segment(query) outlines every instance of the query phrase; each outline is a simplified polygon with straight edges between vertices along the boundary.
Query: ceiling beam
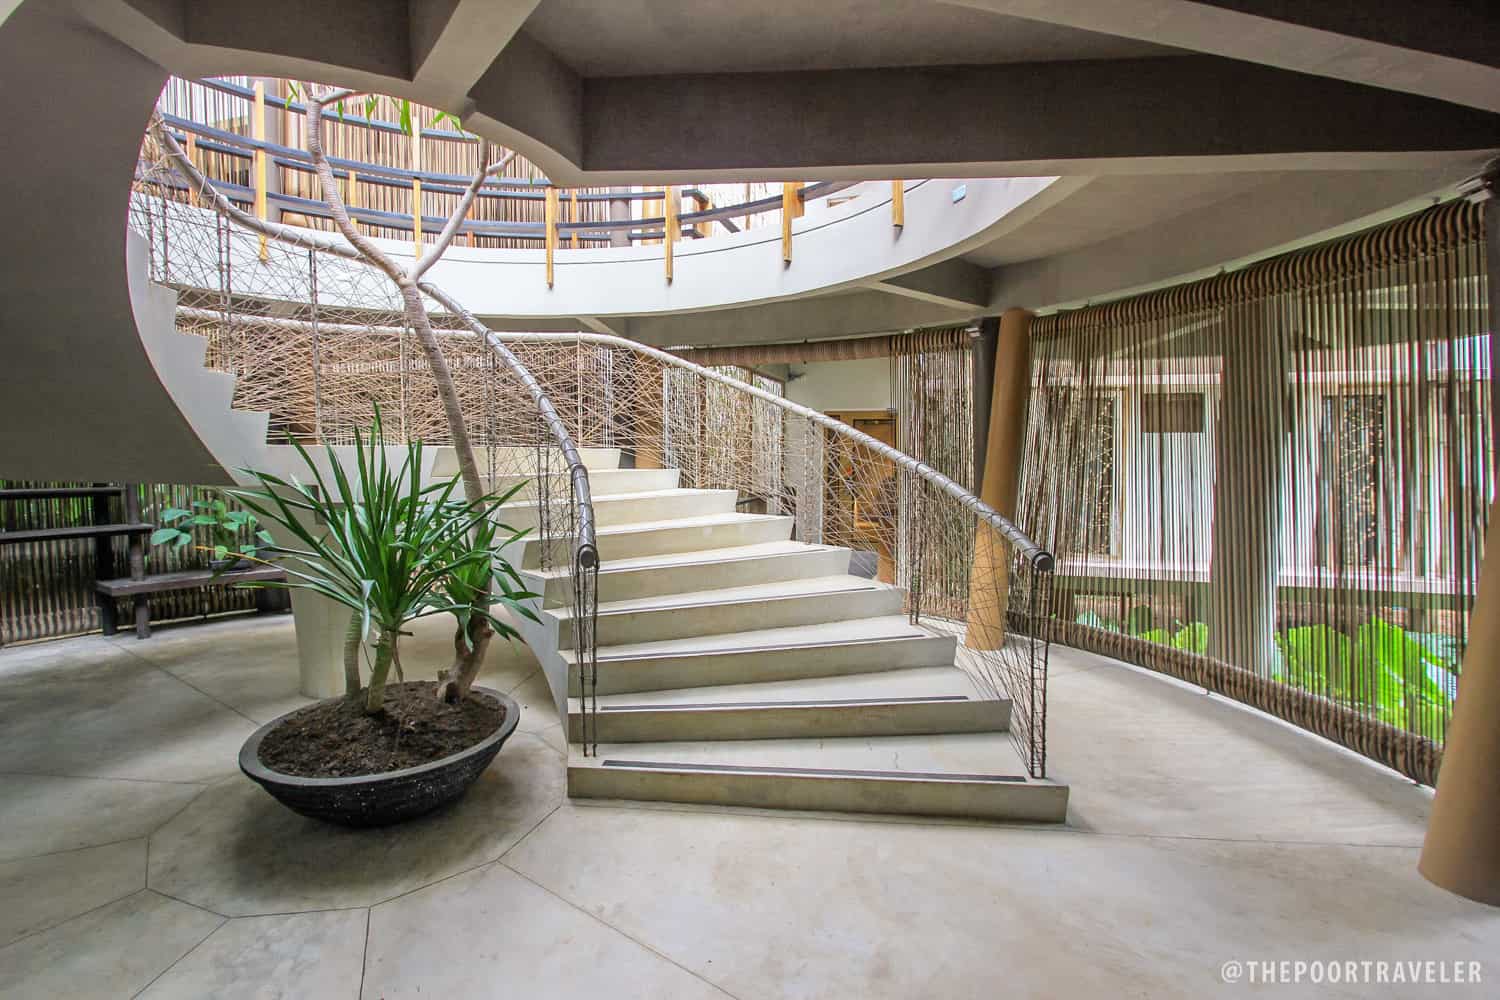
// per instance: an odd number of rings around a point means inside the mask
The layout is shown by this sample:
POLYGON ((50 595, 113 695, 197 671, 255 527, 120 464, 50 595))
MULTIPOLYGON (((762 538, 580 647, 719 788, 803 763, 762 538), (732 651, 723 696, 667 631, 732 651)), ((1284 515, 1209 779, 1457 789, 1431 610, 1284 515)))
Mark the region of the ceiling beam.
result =
POLYGON ((584 328, 597 334, 617 336, 626 336, 627 323, 623 318, 619 319, 588 316, 578 316, 577 320, 584 328))
POLYGON ((869 283, 867 287, 881 291, 945 307, 966 310, 986 307, 990 298, 991 271, 961 258, 953 258, 922 269, 888 277, 869 283))
POLYGON ((587 79, 583 81, 582 167, 592 177, 609 177, 614 172, 771 174, 794 166, 802 176, 987 176, 1240 169, 1387 169, 1428 165, 1415 151, 1480 151, 1500 146, 1500 115, 1406 94, 1207 56, 993 65, 587 79))
POLYGON ((1494 27, 1494 13, 1483 4, 1449 0, 1431 0, 1418 4, 1404 0, 1185 0, 943 0, 956 5, 1144 41, 1433 98, 1492 111, 1500 111, 1500 39, 1494 27))
POLYGON ((469 91, 491 66, 498 53, 502 52, 537 6, 540 0, 409 0, 411 62, 414 81, 432 91, 451 95, 449 104, 462 103, 469 91))

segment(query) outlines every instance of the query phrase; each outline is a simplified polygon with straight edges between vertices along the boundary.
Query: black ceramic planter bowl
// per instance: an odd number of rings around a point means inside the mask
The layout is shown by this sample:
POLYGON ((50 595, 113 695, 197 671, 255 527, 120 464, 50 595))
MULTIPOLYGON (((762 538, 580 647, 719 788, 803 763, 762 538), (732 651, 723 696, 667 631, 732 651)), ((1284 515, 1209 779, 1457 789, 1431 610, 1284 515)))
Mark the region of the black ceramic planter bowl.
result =
POLYGON ((426 764, 391 772, 340 778, 316 778, 287 775, 271 770, 261 763, 258 753, 262 739, 291 714, 281 716, 256 731, 241 748, 239 762, 242 771, 284 805, 302 815, 346 826, 370 827, 387 825, 420 816, 461 796, 491 762, 517 725, 521 707, 510 697, 494 690, 476 687, 471 690, 491 697, 505 709, 505 716, 498 730, 466 750, 426 764))

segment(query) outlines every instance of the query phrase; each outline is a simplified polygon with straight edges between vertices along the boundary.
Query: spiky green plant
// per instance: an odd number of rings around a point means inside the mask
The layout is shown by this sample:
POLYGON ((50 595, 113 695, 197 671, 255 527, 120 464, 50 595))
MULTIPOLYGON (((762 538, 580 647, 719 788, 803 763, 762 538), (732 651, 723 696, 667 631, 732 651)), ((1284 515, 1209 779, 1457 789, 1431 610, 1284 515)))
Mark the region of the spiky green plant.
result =
POLYGON ((495 523, 491 516, 520 486, 500 495, 468 500, 454 499, 461 476, 421 486, 422 443, 409 441, 400 468, 392 468, 381 445, 382 428, 378 409, 367 443, 356 433, 354 478, 350 478, 331 446, 327 448, 330 483, 303 446, 293 443, 311 475, 311 484, 255 470, 245 470, 261 488, 229 490, 240 502, 295 541, 295 546, 277 545, 273 558, 287 571, 288 581, 266 585, 310 590, 352 610, 346 657, 346 694, 360 694, 359 669, 348 657, 357 655, 360 637, 375 635, 375 658, 364 694, 367 713, 380 712, 391 669, 403 676, 398 645, 403 626, 417 618, 446 613, 458 615, 464 637, 477 619, 508 639, 518 633, 494 612, 496 605, 535 620, 535 615, 524 602, 538 596, 525 590, 515 569, 498 557, 497 532, 507 532, 507 545, 526 534, 495 523), (473 599, 493 579, 498 586, 489 603, 473 599))

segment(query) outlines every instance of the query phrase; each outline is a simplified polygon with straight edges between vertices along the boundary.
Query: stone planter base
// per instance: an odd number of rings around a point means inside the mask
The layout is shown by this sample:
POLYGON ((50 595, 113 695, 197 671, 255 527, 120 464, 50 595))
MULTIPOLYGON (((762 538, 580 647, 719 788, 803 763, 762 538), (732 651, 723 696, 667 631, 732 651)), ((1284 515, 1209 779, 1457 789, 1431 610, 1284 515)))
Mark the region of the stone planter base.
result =
POLYGON ((283 804, 300 814, 344 826, 365 827, 389 825, 419 816, 460 797, 490 763, 518 724, 520 707, 511 697, 493 690, 477 687, 472 690, 495 699, 506 711, 501 727, 482 741, 464 751, 430 763, 393 772, 343 778, 313 778, 281 774, 262 765, 257 752, 264 737, 282 723, 284 715, 257 730, 242 747, 238 758, 241 770, 283 804))

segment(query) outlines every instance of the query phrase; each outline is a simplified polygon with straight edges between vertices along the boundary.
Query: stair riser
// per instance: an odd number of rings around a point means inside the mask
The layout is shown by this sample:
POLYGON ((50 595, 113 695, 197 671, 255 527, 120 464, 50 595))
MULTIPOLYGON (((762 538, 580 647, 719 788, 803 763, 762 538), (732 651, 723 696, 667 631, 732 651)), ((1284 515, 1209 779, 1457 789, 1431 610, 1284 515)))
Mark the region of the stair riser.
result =
MULTIPOLYGON (((680 481, 680 470, 613 469, 609 470, 590 470, 589 477, 591 496, 596 499, 615 494, 645 492, 678 488, 680 481)), ((515 501, 535 501, 538 494, 538 483, 535 475, 502 475, 493 477, 484 477, 487 491, 498 494, 520 482, 524 482, 523 488, 514 495, 515 501)), ((559 474, 553 477, 552 490, 556 495, 567 496, 570 487, 566 476, 559 474)))
MULTIPOLYGON (((791 517, 783 518, 764 518, 711 525, 687 525, 667 527, 659 530, 599 536, 598 543, 601 561, 616 560, 789 540, 793 525, 791 517)), ((531 539, 526 544, 523 568, 540 567, 542 539, 531 539)), ((549 540, 555 562, 571 558, 574 542, 564 537, 549 540)))
MULTIPOLYGON (((953 636, 930 637, 811 647, 722 653, 707 652, 690 656, 645 658, 599 663, 597 694, 613 694, 732 684, 794 680, 919 667, 952 665, 957 641, 953 636)), ((570 697, 580 696, 578 667, 574 664, 570 669, 570 697)))
MULTIPOLYGON (((719 491, 704 493, 682 491, 676 494, 649 498, 613 499, 602 497, 593 499, 596 526, 601 528, 630 523, 657 521, 734 512, 736 495, 733 491, 719 491)), ((506 506, 496 512, 501 521, 517 529, 537 527, 539 510, 536 506, 514 508, 506 506)))
MULTIPOLYGON (((886 587, 842 592, 822 593, 721 604, 712 604, 598 615, 595 634, 597 646, 617 645, 755 630, 816 624, 900 613, 902 604, 901 592, 886 587)), ((572 629, 565 624, 561 630, 560 649, 572 649, 572 629)))
MULTIPOLYGON (((735 708, 602 711, 597 714, 597 731, 590 734, 592 740, 611 743, 900 736, 1005 731, 1009 725, 1010 702, 1002 700, 957 700, 947 701, 783 707, 772 706, 735 708)), ((582 717, 574 711, 569 718, 569 737, 572 742, 582 741, 582 717)))
MULTIPOLYGON (((716 589, 847 574, 850 559, 848 550, 809 549, 805 551, 739 559, 728 559, 670 567, 602 572, 598 579, 598 598, 600 603, 716 589)), ((546 593, 547 607, 561 606, 571 600, 571 584, 565 577, 548 580, 546 593)))
POLYGON ((906 779, 750 774, 730 772, 671 772, 592 767, 569 767, 568 794, 576 798, 607 798, 772 809, 957 817, 1019 822, 1064 822, 1066 818, 1068 787, 1037 783, 927 781, 906 779))
MULTIPOLYGON (((476 457, 482 473, 492 459, 500 472, 516 472, 529 476, 536 475, 538 468, 535 447, 496 447, 491 457, 488 448, 476 448, 476 457)), ((589 472, 618 469, 621 451, 611 448, 581 448, 578 455, 589 472)), ((459 468, 456 453, 452 446, 434 446, 436 453, 432 470, 433 476, 448 477, 458 474, 459 468)), ((553 471, 566 471, 566 465, 559 450, 551 450, 546 466, 553 471)))

